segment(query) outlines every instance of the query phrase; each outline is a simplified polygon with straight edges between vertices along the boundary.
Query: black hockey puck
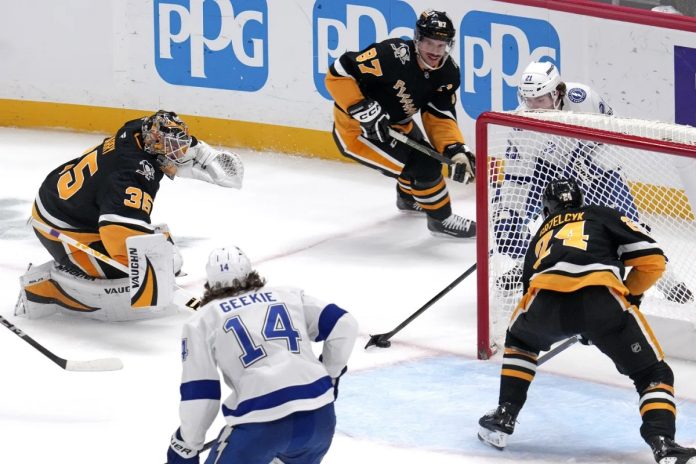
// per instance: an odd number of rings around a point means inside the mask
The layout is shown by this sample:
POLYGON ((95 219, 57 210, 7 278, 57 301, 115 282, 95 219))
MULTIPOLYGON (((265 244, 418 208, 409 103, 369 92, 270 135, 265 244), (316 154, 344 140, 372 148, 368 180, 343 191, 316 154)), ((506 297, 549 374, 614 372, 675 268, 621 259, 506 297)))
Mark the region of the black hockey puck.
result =
POLYGON ((382 348, 388 348, 391 346, 391 342, 388 340, 377 340, 375 343, 376 346, 382 348))

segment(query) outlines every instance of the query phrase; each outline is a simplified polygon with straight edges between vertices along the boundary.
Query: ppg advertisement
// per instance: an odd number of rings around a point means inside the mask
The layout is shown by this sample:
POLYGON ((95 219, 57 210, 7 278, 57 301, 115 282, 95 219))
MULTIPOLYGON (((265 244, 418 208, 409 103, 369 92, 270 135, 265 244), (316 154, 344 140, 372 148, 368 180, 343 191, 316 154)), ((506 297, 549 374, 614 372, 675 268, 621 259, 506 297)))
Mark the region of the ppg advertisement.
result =
MULTIPOLYGON (((248 131, 258 131, 260 140, 268 125, 280 127, 291 137, 301 132, 298 145, 325 144, 327 153, 336 151, 327 136, 332 126, 332 103, 323 82, 330 64, 347 50, 365 49, 373 42, 395 37, 412 38, 419 13, 430 8, 447 11, 457 31, 451 54, 460 67, 461 85, 458 92, 457 117, 468 143, 474 144, 474 121, 482 111, 514 109, 518 104, 516 90, 522 70, 532 60, 552 61, 559 67, 563 80, 588 84, 605 98, 618 115, 696 124, 696 34, 687 31, 600 18, 498 0, 471 0, 464 2, 441 0, 160 0, 149 2, 135 0, 71 1, 72 27, 66 28, 53 18, 66 14, 59 1, 39 0, 35 2, 15 2, 13 14, 33 19, 32 40, 15 40, 4 56, 5 67, 0 77, 0 99, 59 103, 98 108, 175 109, 181 114, 202 116, 211 120, 249 122, 248 131), (75 76, 90 76, 77 87, 75 76), (50 43, 54 54, 45 54, 45 44, 50 43), (64 51, 80 47, 79 56, 64 51), (26 56, 43 56, 42 60, 27 60, 26 56)), ((21 21, 7 21, 4 35, 26 37, 21 21)), ((224 141, 243 144, 246 138, 229 133, 224 141)))

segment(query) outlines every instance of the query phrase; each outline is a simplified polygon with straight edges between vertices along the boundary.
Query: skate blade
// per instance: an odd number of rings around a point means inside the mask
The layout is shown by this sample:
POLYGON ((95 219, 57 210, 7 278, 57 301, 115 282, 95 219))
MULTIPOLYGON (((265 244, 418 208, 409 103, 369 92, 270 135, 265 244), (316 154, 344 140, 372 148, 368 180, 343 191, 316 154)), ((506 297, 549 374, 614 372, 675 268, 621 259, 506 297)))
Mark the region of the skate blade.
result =
POLYGON ((479 427, 478 438, 483 442, 497 449, 502 451, 506 447, 508 434, 502 432, 496 431, 492 431, 483 427, 479 427))

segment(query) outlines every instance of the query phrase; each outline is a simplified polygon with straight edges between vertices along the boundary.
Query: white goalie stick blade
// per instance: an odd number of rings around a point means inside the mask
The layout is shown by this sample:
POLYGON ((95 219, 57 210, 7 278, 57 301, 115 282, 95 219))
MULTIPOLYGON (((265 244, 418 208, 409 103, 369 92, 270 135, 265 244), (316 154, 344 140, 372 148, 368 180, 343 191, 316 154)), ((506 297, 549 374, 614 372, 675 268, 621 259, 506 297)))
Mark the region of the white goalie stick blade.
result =
POLYGON ((507 438, 509 435, 502 432, 490 430, 484 427, 479 427, 478 438, 483 442, 491 446, 500 450, 504 449, 507 443, 507 438))
POLYGON ((91 371, 95 372, 104 371, 113 371, 123 369, 123 364, 121 360, 117 358, 102 358, 104 359, 99 359, 83 361, 66 360, 65 370, 70 371, 91 371))

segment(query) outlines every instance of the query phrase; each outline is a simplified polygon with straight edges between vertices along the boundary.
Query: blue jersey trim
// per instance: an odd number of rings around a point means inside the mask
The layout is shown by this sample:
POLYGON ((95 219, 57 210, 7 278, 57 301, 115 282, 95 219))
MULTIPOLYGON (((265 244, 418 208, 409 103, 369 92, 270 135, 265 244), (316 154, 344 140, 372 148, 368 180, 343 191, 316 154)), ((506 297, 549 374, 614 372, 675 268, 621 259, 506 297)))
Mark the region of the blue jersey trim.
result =
POLYGON ((203 399, 220 400, 221 396, 221 388, 219 380, 198 380, 196 381, 192 381, 181 384, 180 388, 181 400, 183 401, 203 399))
POLYGON ((318 335, 314 341, 317 342, 324 341, 332 331, 338 320, 347 312, 334 304, 328 304, 322 311, 319 318, 318 327, 318 335))
POLYGON ((325 376, 312 383, 301 385, 297 385, 280 389, 261 396, 249 399, 242 402, 234 410, 227 407, 223 404, 222 411, 224 416, 240 417, 254 411, 270 409, 292 401, 299 400, 317 398, 325 393, 333 387, 331 377, 325 376))

